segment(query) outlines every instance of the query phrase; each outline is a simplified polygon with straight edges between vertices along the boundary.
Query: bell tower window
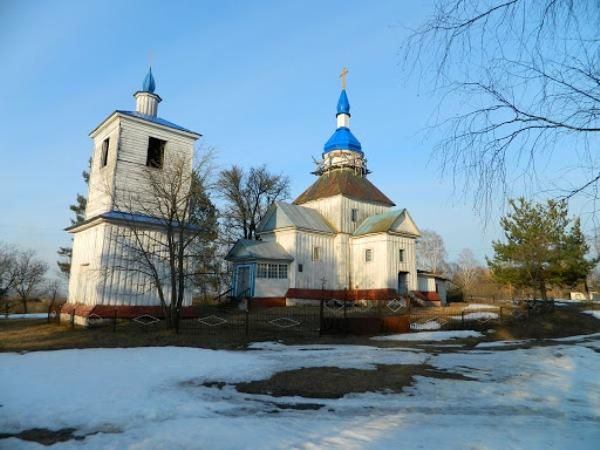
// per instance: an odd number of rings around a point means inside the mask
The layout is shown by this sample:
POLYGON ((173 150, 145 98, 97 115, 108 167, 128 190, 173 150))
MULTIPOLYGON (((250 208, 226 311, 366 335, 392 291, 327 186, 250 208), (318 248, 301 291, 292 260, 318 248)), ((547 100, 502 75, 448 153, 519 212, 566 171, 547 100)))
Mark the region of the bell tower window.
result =
POLYGON ((107 165, 108 159, 109 144, 110 140, 111 139, 107 138, 103 141, 102 145, 101 156, 101 167, 105 167, 107 165))
POLYGON ((164 154, 164 150, 166 143, 166 141, 151 137, 150 136, 148 144, 146 166, 155 168, 160 169, 163 167, 164 154))

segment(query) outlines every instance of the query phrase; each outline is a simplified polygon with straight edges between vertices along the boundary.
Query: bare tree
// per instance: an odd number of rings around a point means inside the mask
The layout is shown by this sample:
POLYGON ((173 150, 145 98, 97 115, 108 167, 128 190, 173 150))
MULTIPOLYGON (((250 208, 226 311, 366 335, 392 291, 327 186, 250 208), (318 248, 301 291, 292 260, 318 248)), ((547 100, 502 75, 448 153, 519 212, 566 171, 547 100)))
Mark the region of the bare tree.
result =
POLYGON ((429 271, 435 273, 441 273, 445 272, 447 268, 446 259, 447 255, 443 239, 438 233, 430 230, 422 230, 421 235, 417 242, 417 267, 420 269, 429 271))
POLYGON ((482 268, 477 261, 473 253, 470 249, 465 248, 461 251, 455 264, 453 276, 453 282, 460 287, 465 296, 471 293, 473 288, 480 277, 482 270, 482 268))
POLYGON ((62 283, 56 279, 48 280, 45 291, 48 301, 48 312, 47 321, 50 322, 52 315, 52 311, 56 308, 59 297, 61 290, 62 283))
POLYGON ((13 287, 23 305, 23 312, 28 314, 28 308, 27 301, 36 295, 40 293, 40 289, 45 279, 45 275, 48 270, 48 264, 37 258, 34 250, 26 250, 17 253, 15 264, 15 279, 13 287))
POLYGON ((116 263, 114 269, 139 281, 138 286, 144 285, 157 294, 164 313, 170 326, 177 325, 186 295, 191 295, 190 289, 204 267, 201 263, 207 256, 207 246, 215 245, 214 227, 209 223, 214 215, 214 207, 208 194, 211 155, 207 154, 195 167, 191 167, 191 162, 185 158, 172 155, 161 169, 148 167, 144 169, 143 185, 149 189, 116 197, 117 208, 121 211, 120 219, 125 226, 113 228, 113 236, 120 249, 121 256, 116 263))
POLYGON ((487 218, 495 202, 504 203, 515 183, 524 188, 551 191, 554 196, 568 199, 577 195, 597 201, 600 178, 600 155, 596 150, 600 127, 600 35, 597 30, 600 20, 600 2, 582 0, 438 0, 430 19, 410 34, 403 47, 407 67, 416 67, 420 78, 435 85, 434 91, 442 100, 438 111, 449 111, 449 117, 439 116, 433 125, 446 131, 434 149, 442 170, 453 175, 455 183, 473 194, 474 206, 487 218), (551 176, 542 176, 545 165, 555 152, 560 168, 551 176))
POLYGON ((220 172, 216 185, 219 195, 225 200, 226 205, 222 213, 225 228, 230 232, 229 240, 233 241, 241 237, 248 239, 256 239, 256 227, 265 214, 269 206, 275 201, 289 198, 289 178, 281 174, 277 175, 269 172, 265 165, 251 168, 246 172, 243 168, 233 165, 230 169, 226 169, 220 172))
POLYGON ((9 304, 8 301, 8 293, 14 286, 16 279, 16 273, 17 249, 14 247, 6 244, 0 243, 0 301, 4 303, 5 310, 8 311, 9 304))

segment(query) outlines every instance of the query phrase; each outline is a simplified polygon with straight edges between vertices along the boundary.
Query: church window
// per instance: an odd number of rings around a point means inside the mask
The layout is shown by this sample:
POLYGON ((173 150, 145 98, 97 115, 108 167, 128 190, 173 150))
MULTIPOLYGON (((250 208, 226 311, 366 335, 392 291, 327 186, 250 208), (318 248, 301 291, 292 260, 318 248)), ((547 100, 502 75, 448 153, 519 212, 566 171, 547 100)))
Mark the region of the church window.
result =
POLYGON ((299 273, 303 272, 303 264, 298 264, 298 272, 301 272, 299 273))
POLYGON ((261 263, 259 263, 257 267, 257 278, 267 278, 267 264, 261 263))
POLYGON ((279 278, 282 279, 287 279, 288 269, 288 268, 287 264, 280 264, 279 267, 279 278))
POLYGON ((321 258, 321 247, 315 246, 314 248, 313 246, 312 260, 315 261, 319 261, 321 258))
POLYGON ((365 261, 367 262, 371 262, 373 258, 373 250, 371 249, 366 249, 365 252, 365 261))
POLYGON ((399 262, 404 262, 404 249, 400 249, 399 252, 399 262))
POLYGON ((164 154, 164 150, 166 143, 166 141, 151 137, 149 139, 147 154, 146 166, 160 169, 163 165, 164 154))
POLYGON ((357 222, 358 220, 358 209, 352 209, 351 212, 351 218, 352 222, 357 222))
POLYGON ((278 265, 276 264, 269 264, 268 267, 268 278, 273 279, 279 278, 278 277, 278 265))
POLYGON ((101 160, 101 167, 105 167, 107 165, 108 159, 109 142, 109 138, 107 138, 103 141, 102 145, 101 160))

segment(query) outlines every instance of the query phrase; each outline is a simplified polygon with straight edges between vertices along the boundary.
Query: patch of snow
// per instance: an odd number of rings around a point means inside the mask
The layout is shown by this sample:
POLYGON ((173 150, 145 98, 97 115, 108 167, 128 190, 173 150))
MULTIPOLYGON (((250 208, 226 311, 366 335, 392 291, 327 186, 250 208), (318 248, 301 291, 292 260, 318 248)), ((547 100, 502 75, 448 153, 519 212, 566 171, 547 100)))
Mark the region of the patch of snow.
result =
MULTIPOLYGON (((464 314, 464 320, 473 320, 490 319, 492 320, 500 318, 498 314, 494 312, 473 312, 471 313, 464 314)), ((450 316, 450 319, 455 320, 463 320, 462 314, 457 316, 450 316)))
POLYGON ((9 314, 8 317, 5 315, 0 315, 0 320, 3 319, 17 319, 21 320, 26 319, 45 319, 49 316, 48 315, 47 313, 30 313, 26 314, 9 314))
POLYGON ((549 340, 563 342, 571 342, 592 339, 596 339, 600 337, 600 332, 596 333, 595 333, 584 335, 579 335, 571 336, 560 338, 551 338, 547 340, 549 340))
MULTIPOLYGON (((448 449, 478 448, 493 449, 545 448, 594 449, 600 441, 600 360, 594 350, 583 345, 559 344, 525 349, 469 350, 438 354, 417 353, 407 349, 382 349, 365 346, 287 346, 277 343, 257 343, 247 352, 165 347, 159 348, 70 350, 21 354, 0 353, 0 405, 0 431, 10 433, 33 427, 58 428, 74 427, 81 434, 102 430, 114 430, 88 436, 84 441, 71 441, 54 444, 53 449, 193 449, 197 448, 224 449, 302 448, 307 449, 374 449, 405 448, 448 449), (377 364, 409 364, 413 361, 426 362, 437 369, 466 375, 471 381, 418 376, 414 385, 399 393, 369 393, 348 395, 339 399, 310 399, 244 394, 227 385, 221 389, 202 386, 203 381, 234 382, 268 377, 277 372, 310 365, 315 366, 372 367, 377 364), (318 403, 324 406, 318 410, 276 409, 272 403, 318 403)), ((0 447, 18 450, 46 448, 36 443, 10 439, 0 441, 0 447)))
POLYGON ((382 341, 442 341, 452 339, 472 337, 482 337, 483 335, 479 332, 471 330, 453 330, 449 331, 441 331, 423 332, 407 333, 372 337, 371 340, 382 341))
POLYGON ((420 323, 414 322, 410 324, 410 329, 413 330, 437 330, 441 329, 441 324, 434 320, 433 320, 428 321, 423 323, 420 323))
POLYGON ((470 310, 489 309, 499 309, 499 307, 494 305, 473 303, 464 308, 466 310, 470 310))
POLYGON ((502 340, 504 341, 481 342, 476 345, 476 348, 491 348, 498 347, 517 346, 525 344, 532 342, 532 340, 502 340))
POLYGON ((596 318, 596 319, 600 319, 600 310, 585 310, 584 313, 589 314, 596 318))

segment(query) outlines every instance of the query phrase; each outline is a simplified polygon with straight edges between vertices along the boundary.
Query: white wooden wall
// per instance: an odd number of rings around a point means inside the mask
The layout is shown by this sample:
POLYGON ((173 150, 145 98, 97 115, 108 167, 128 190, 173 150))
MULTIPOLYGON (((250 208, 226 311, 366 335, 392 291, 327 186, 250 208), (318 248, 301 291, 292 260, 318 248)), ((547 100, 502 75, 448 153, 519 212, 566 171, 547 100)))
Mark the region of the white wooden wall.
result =
MULTIPOLYGON (((141 272, 148 268, 140 263, 139 253, 130 249, 138 247, 133 237, 127 238, 131 230, 127 227, 104 222, 74 234, 72 267, 69 285, 69 303, 79 303, 91 305, 160 306, 158 291, 152 278, 141 272)), ((145 249, 161 248, 154 243, 165 240, 165 234, 157 230, 144 232, 142 244, 145 249)), ((167 303, 170 299, 170 288, 168 263, 157 264, 161 275, 163 289, 167 303)), ((189 285, 185 292, 184 306, 190 305, 192 293, 189 285)))
POLYGON ((160 214, 153 211, 156 200, 152 197, 153 192, 149 185, 149 177, 148 172, 169 170, 169 163, 175 161, 183 159, 187 162, 187 171, 191 171, 193 152, 194 139, 177 133, 154 127, 150 125, 122 118, 121 135, 115 179, 115 209, 139 212, 145 214, 160 214), (146 165, 149 136, 167 141, 164 152, 164 169, 149 168, 146 165))
POLYGON ((104 242, 104 230, 103 225, 98 225, 86 229, 79 232, 74 235, 70 277, 69 280, 68 303, 80 303, 88 305, 93 305, 98 303, 98 284, 101 278, 101 259, 102 249, 104 242))
MULTIPOLYGON (((285 297, 288 287, 289 279, 279 279, 259 278, 255 278, 254 297, 285 297)), ((289 273, 289 267, 288 269, 288 275, 289 273)))
POLYGON ((295 259, 290 265, 288 273, 289 288, 320 289, 322 286, 322 280, 325 279, 326 289, 342 289, 339 287, 338 272, 339 268, 336 263, 334 235, 315 233, 291 229, 263 235, 263 240, 275 239, 295 259), (321 257, 319 261, 312 261, 313 249, 316 245, 321 248, 321 257), (303 272, 298 271, 298 264, 303 264, 303 272))
POLYGON ((363 220, 370 216, 383 213, 391 209, 389 206, 351 199, 341 195, 337 195, 312 201, 302 204, 302 206, 312 208, 320 212, 330 223, 337 231, 352 234, 363 220), (358 216, 356 222, 352 221, 351 213, 352 209, 358 209, 358 216))
POLYGON ((164 170, 168 170, 169 163, 181 159, 187 161, 187 168, 191 171, 195 138, 178 132, 120 116, 116 116, 97 131, 93 138, 94 144, 86 217, 90 218, 113 209, 148 214, 153 212, 155 200, 151 195, 148 172, 161 170, 146 167, 149 136, 166 141, 164 156, 164 170), (106 137, 110 138, 107 166, 101 168, 102 144, 106 137))
POLYGON ((112 193, 114 189, 114 178, 117 162, 117 150, 119 145, 120 129, 119 121, 114 120, 101 129, 98 134, 94 136, 94 145, 90 170, 90 175, 88 191, 88 198, 86 208, 86 218, 90 218, 111 210, 112 206, 112 193), (107 166, 101 167, 102 157, 102 148, 105 138, 109 138, 109 146, 107 162, 107 166))
POLYGON ((417 286, 415 250, 415 239, 384 233, 379 233, 360 237, 351 238, 352 284, 353 289, 381 289, 385 288, 398 289, 398 272, 408 272, 407 282, 409 290, 415 290, 417 286), (367 249, 372 249, 372 259, 369 263, 365 261, 365 254, 367 249), (404 262, 399 261, 399 249, 404 249, 404 262))

